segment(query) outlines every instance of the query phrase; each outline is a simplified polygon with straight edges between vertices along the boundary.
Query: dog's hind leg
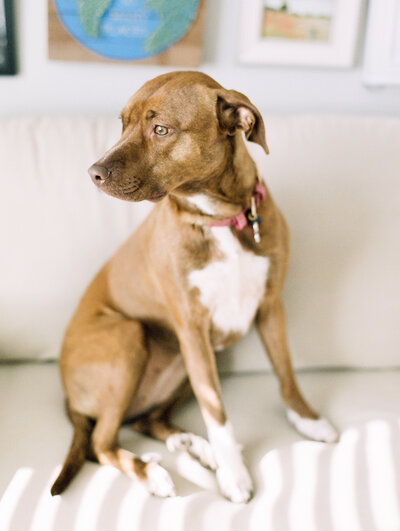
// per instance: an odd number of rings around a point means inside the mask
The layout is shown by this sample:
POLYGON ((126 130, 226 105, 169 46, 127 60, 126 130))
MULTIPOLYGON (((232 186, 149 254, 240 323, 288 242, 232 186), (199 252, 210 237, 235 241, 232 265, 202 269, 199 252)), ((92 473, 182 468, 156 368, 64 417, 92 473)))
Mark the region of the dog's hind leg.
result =
POLYGON ((186 451, 190 456, 199 461, 201 465, 212 470, 216 470, 217 466, 214 455, 212 451, 210 443, 202 437, 183 430, 172 423, 170 419, 173 413, 180 405, 188 400, 194 394, 188 380, 179 387, 168 402, 159 406, 148 414, 135 421, 133 425, 134 430, 166 443, 168 450, 172 452, 181 451, 186 451))
POLYGON ((280 297, 266 297, 258 312, 257 323, 258 329, 274 369, 279 379, 282 397, 288 408, 287 412, 289 420, 301 434, 312 439, 324 442, 335 442, 338 438, 337 432, 327 420, 318 416, 305 400, 298 387, 292 366, 286 339, 284 310, 280 297))
POLYGON ((59 494, 67 486, 79 469, 73 462, 78 458, 81 466, 85 457, 117 468, 132 478, 138 480, 152 493, 163 497, 174 495, 174 486, 167 472, 157 463, 147 461, 119 447, 117 439, 119 429, 128 408, 138 388, 148 361, 148 354, 145 335, 141 323, 131 320, 100 315, 86 325, 85 333, 82 334, 83 325, 77 326, 81 336, 77 339, 73 329, 66 337, 61 358, 64 383, 67 391, 70 415, 74 425, 74 436, 70 452, 52 490, 52 494, 59 494))
POLYGON ((140 457, 120 447, 117 440, 119 427, 123 421, 127 409, 136 393, 144 373, 148 360, 148 354, 145 337, 142 325, 138 322, 127 320, 117 323, 107 330, 107 334, 104 338, 103 348, 108 349, 109 363, 108 369, 99 373, 104 380, 100 386, 104 398, 99 397, 100 408, 96 423, 91 440, 92 453, 101 464, 114 466, 134 480, 138 480, 150 493, 163 497, 175 495, 174 485, 167 471, 156 462, 148 462, 140 457), (112 335, 114 340, 109 342, 112 335))

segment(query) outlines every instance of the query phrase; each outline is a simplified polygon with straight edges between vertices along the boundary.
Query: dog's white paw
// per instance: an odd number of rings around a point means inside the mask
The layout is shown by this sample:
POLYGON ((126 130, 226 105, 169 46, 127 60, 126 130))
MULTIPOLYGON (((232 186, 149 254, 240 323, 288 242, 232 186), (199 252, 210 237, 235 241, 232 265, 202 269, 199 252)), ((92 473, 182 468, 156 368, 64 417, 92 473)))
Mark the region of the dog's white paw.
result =
POLYGON ((287 412, 287 416, 289 421, 301 435, 305 436, 313 440, 322 442, 333 443, 339 441, 339 435, 337 431, 327 419, 323 418, 314 419, 304 418, 297 414, 294 410, 288 409, 287 412))
POLYGON ((211 446, 207 440, 200 436, 189 433, 177 433, 169 436, 166 441, 166 445, 169 451, 174 452, 180 450, 188 452, 191 456, 199 461, 201 465, 212 470, 217 470, 217 465, 211 446))
POLYGON ((208 430, 210 442, 218 465, 216 474, 220 489, 224 496, 233 502, 240 503, 246 503, 253 497, 253 488, 252 481, 243 460, 242 451, 242 447, 236 442, 231 424, 227 421, 226 424, 221 426, 210 426, 208 430))
POLYGON ((176 495, 175 487, 169 474, 164 468, 155 462, 150 462, 146 468, 147 478, 143 482, 148 492, 154 495, 161 497, 171 497, 176 495))
POLYGON ((237 464, 234 468, 229 468, 225 466, 219 467, 216 473, 219 486, 222 493, 226 498, 235 503, 246 503, 250 501, 253 496, 253 484, 244 462, 240 468, 237 464))
POLYGON ((235 473, 232 469, 225 467, 220 467, 217 471, 217 478, 220 489, 223 495, 231 501, 237 503, 247 503, 253 496, 253 484, 247 469, 244 464, 239 472, 236 467, 235 473))

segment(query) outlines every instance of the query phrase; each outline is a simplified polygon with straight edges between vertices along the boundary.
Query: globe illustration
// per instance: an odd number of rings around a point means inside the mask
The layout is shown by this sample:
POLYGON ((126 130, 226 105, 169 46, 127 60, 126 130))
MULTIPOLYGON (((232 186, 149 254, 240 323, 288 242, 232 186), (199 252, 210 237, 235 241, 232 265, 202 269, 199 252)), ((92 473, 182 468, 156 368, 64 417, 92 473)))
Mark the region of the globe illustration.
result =
POLYGON ((56 11, 62 23, 71 36, 86 48, 104 57, 120 60, 136 60, 143 59, 157 55, 170 47, 182 38, 195 20, 199 6, 200 0, 54 0, 56 11))

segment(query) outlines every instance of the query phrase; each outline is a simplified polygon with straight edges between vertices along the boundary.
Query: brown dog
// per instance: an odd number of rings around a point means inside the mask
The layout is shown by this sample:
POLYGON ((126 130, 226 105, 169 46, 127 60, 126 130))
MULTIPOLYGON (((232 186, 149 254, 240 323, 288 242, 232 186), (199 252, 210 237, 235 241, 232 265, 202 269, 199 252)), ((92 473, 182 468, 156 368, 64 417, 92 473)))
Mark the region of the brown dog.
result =
POLYGON ((336 431, 307 405, 296 385, 286 342, 284 316, 280 295, 288 264, 288 232, 283 218, 258 176, 256 166, 247 151, 241 132, 268 152, 262 117, 254 105, 241 93, 224 89, 208 76, 197 72, 176 72, 160 76, 145 84, 129 101, 122 113, 123 130, 121 140, 88 170, 96 185, 107 194, 129 201, 151 200, 157 203, 148 218, 97 275, 83 297, 66 333, 60 363, 74 435, 70 450, 60 474, 52 488, 52 495, 64 491, 87 457, 114 466, 144 484, 149 491, 160 496, 174 495, 174 486, 167 472, 157 463, 137 456, 119 447, 116 439, 121 422, 131 419, 136 430, 166 442, 169 450, 184 449, 206 466, 215 470, 222 493, 233 502, 247 502, 252 496, 252 484, 222 402, 214 352, 230 345, 246 333, 254 319, 278 377, 290 420, 300 432, 313 439, 333 442, 337 437, 336 431), (209 441, 181 430, 169 422, 170 413, 190 394, 192 388, 197 399, 207 428, 209 441))

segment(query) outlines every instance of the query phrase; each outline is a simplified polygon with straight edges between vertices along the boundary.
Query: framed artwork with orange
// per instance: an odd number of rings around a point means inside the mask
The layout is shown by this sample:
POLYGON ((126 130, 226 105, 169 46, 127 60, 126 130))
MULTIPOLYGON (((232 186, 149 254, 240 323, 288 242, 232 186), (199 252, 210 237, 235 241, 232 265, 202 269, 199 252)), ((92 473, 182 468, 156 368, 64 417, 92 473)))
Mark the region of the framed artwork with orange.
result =
POLYGON ((242 0, 239 59, 244 62, 255 63, 325 67, 349 67, 353 64, 363 1, 364 0, 242 0))

